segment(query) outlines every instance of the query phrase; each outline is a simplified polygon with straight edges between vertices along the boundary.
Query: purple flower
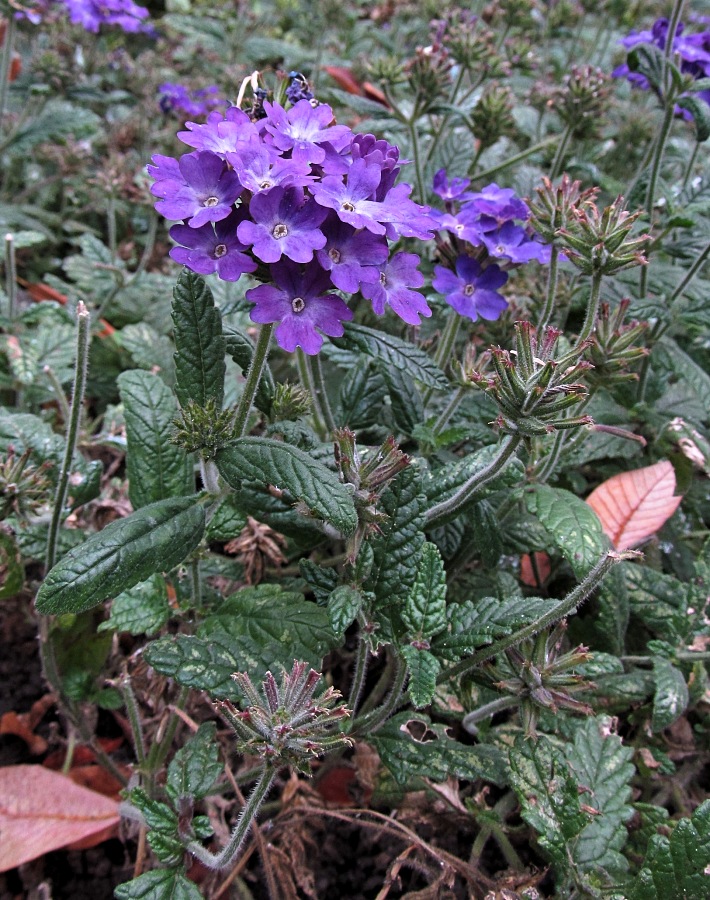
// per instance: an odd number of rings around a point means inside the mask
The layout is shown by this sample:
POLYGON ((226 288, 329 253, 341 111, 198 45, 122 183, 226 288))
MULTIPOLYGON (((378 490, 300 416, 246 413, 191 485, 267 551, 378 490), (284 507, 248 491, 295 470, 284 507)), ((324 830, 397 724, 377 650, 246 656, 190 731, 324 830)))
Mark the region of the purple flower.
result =
POLYGON ((78 24, 93 33, 98 33, 101 24, 116 25, 126 32, 132 33, 139 32, 153 32, 152 26, 147 25, 142 21, 149 17, 149 11, 145 8, 137 5, 131 0, 63 0, 68 13, 70 21, 74 24, 78 24))
POLYGON ((365 228, 376 234, 385 234, 385 226, 380 222, 385 212, 385 206, 371 199, 380 183, 381 173, 377 167, 369 167, 364 160, 358 160, 353 163, 348 172, 346 185, 338 176, 326 176, 321 183, 312 186, 311 191, 317 203, 325 207, 335 210, 340 220, 356 228, 365 228))
POLYGON ((275 284, 263 284, 246 292, 246 299, 256 304, 250 314, 253 321, 261 324, 280 322, 275 331, 276 342, 286 351, 292 352, 299 346, 309 355, 317 354, 324 342, 320 332, 335 337, 344 335, 343 321, 352 319, 353 314, 341 298, 327 292, 330 285, 327 273, 314 261, 303 270, 289 261, 283 261, 272 266, 271 271, 275 284))
POLYGON ((156 154, 151 158, 154 165, 148 164, 146 168, 149 175, 157 182, 168 180, 177 181, 181 180, 182 176, 179 165, 179 161, 174 158, 156 154))
POLYGON ((343 125, 330 125, 333 119, 333 114, 330 106, 324 105, 313 108, 308 100, 301 100, 287 112, 278 104, 264 103, 268 116, 264 127, 273 137, 273 145, 282 151, 292 150, 293 157, 303 157, 310 163, 321 163, 325 158, 325 150, 318 145, 324 142, 330 142, 337 150, 350 140, 350 129, 343 125))
POLYGON ((184 85, 177 83, 163 83, 158 89, 160 93, 159 103, 163 113, 168 113, 175 109, 191 116, 206 116, 211 109, 223 103, 219 95, 219 89, 215 84, 202 89, 191 90, 184 85))
POLYGON ((253 259, 244 252, 247 248, 237 239, 237 225, 243 216, 236 212, 214 226, 209 223, 199 228, 192 228, 188 225, 180 224, 173 226, 170 230, 170 237, 181 245, 170 250, 170 257, 194 271, 203 275, 216 273, 224 281, 237 281, 242 274, 254 272, 257 266, 253 259))
POLYGON ((525 263, 532 260, 545 261, 546 252, 549 258, 549 250, 542 244, 530 239, 524 228, 511 222, 507 222, 496 231, 487 232, 482 235, 482 241, 491 256, 505 260, 509 260, 514 263, 525 263))
POLYGON ((371 283, 376 281, 380 274, 378 267, 386 261, 389 253, 386 240, 365 231, 356 231, 350 226, 341 222, 332 213, 323 228, 327 238, 326 247, 317 251, 316 256, 322 267, 330 273, 330 279, 335 287, 347 293, 356 293, 362 283, 371 283))
POLYGON ((374 312, 378 315, 383 315, 387 304, 401 318, 410 325, 420 325, 420 316, 431 317, 431 311, 422 295, 411 288, 422 287, 424 278, 417 268, 419 257, 415 254, 399 252, 391 260, 379 269, 379 279, 373 283, 364 283, 361 288, 363 296, 371 300, 374 312))
POLYGON ((514 219, 527 220, 530 214, 529 207, 509 188, 500 188, 496 183, 491 183, 481 191, 470 195, 466 200, 462 208, 468 212, 496 219, 498 224, 514 219))
POLYGON ((459 314, 474 320, 479 316, 484 319, 491 320, 497 319, 508 304, 504 297, 496 291, 507 281, 508 275, 495 264, 489 265, 484 271, 476 259, 463 255, 456 259, 456 273, 440 266, 435 267, 435 274, 432 284, 437 291, 445 296, 446 302, 459 314))
POLYGON ((408 183, 402 182, 391 189, 383 201, 382 221, 386 223, 386 232, 388 237, 393 240, 403 237, 414 237, 424 241, 432 237, 432 232, 437 228, 437 222, 431 214, 429 207, 418 205, 409 199, 412 188, 408 183))
POLYGON ((400 170, 399 166, 409 161, 399 159, 399 148, 383 140, 379 140, 372 134, 358 134, 353 138, 350 150, 353 161, 360 159, 364 160, 368 166, 377 166, 381 172, 381 179, 375 196, 375 200, 383 200, 392 187, 400 170))
POLYGON ((449 181, 446 171, 443 167, 435 173, 433 181, 433 192, 446 201, 463 200, 471 198, 472 194, 466 190, 470 183, 470 179, 454 177, 449 181))
POLYGON ((222 159, 210 152, 195 152, 183 156, 178 162, 180 179, 161 179, 152 185, 151 192, 162 199, 155 205, 156 210, 169 219, 190 219, 190 227, 197 228, 208 222, 215 222, 225 218, 232 212, 234 203, 243 190, 235 173, 228 168, 222 159))
POLYGON ((440 214, 437 218, 437 227, 452 233, 462 240, 475 245, 480 244, 483 233, 480 222, 480 218, 474 210, 463 208, 456 215, 450 214, 440 214))
POLYGON ((326 245, 326 237, 319 228, 328 213, 312 201, 304 199, 302 191, 296 188, 286 189, 275 187, 270 190, 253 196, 249 208, 250 214, 254 221, 243 221, 238 228, 238 237, 245 245, 253 245, 253 253, 264 262, 274 263, 281 259, 282 255, 296 262, 309 262, 313 257, 314 250, 321 249, 326 245))
POLYGON ((227 152, 235 151, 244 143, 259 139, 259 132, 256 126, 252 123, 247 114, 237 107, 229 107, 224 116, 218 112, 212 112, 208 115, 206 123, 202 124, 191 122, 186 122, 187 131, 178 132, 177 136, 184 144, 199 150, 210 151, 224 159, 227 152))
POLYGON ((256 139, 244 144, 235 152, 227 152, 226 159, 234 168, 242 185, 254 194, 278 186, 285 187, 304 186, 310 184, 315 180, 310 174, 310 166, 306 163, 297 160, 280 158, 274 150, 256 139))

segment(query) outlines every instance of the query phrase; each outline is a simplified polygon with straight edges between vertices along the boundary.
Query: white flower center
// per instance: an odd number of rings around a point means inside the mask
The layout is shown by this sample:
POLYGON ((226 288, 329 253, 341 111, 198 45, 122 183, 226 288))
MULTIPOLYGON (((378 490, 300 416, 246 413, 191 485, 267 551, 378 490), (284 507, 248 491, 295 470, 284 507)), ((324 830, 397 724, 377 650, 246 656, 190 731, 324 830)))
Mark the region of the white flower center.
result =
POLYGON ((226 244, 222 243, 217 245, 216 245, 214 250, 214 254, 216 258, 220 258, 226 255, 228 251, 226 244))
POLYGON ((356 209, 355 208, 354 205, 350 202, 348 201, 344 201, 341 208, 345 211, 352 212, 356 209))
POLYGON ((220 202, 218 197, 212 196, 207 198, 206 198, 203 205, 209 208, 217 206, 220 202))
POLYGON ((464 286, 463 290, 463 294, 467 296, 471 296, 474 292, 474 288, 475 289, 473 284, 468 283, 464 286))
POLYGON ((331 248, 328 253, 331 260, 336 264, 340 263, 341 257, 341 252, 336 248, 331 248))
POLYGON ((293 312, 297 314, 302 312, 305 308, 306 305, 304 299, 300 297, 293 298, 291 303, 293 312))
POLYGON ((385 273, 381 271, 379 278, 380 283, 384 288, 387 284, 387 277, 385 273))
POLYGON ((275 239, 281 239, 288 235, 288 229, 286 225, 280 223, 275 225, 272 231, 272 234, 275 239))

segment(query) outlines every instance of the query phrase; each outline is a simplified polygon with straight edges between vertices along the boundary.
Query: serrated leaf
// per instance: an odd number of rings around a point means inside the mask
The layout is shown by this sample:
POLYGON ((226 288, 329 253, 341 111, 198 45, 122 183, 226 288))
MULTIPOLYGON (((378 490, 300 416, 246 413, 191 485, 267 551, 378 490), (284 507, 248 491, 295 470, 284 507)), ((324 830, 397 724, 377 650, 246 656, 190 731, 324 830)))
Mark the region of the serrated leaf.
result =
POLYGON ((342 638, 346 630, 355 620, 363 604, 363 597, 359 591, 348 585, 340 585, 334 589, 328 598, 327 608, 331 626, 337 638, 342 638))
POLYGON ((546 736, 540 734, 535 742, 519 735, 510 754, 511 784, 520 801, 522 818, 536 830, 540 846, 545 850, 559 874, 564 877, 571 865, 567 846, 578 837, 589 822, 591 817, 581 809, 577 784, 563 755, 546 736))
POLYGON ((688 900, 707 897, 710 893, 710 799, 696 809, 691 818, 682 818, 675 826, 670 838, 657 834, 651 838, 642 868, 625 892, 626 900, 688 900))
POLYGON ((691 113, 695 130, 695 137, 697 142, 701 143, 707 140, 710 135, 710 109, 706 101, 690 95, 678 97, 675 103, 682 108, 687 110, 691 113))
POLYGON ((447 610, 447 630, 435 638, 432 644, 432 650, 443 659, 454 661, 471 654, 478 648, 508 634, 538 619, 555 608, 560 601, 552 599, 521 597, 502 599, 491 597, 450 604, 447 610))
POLYGON ((440 664, 436 657, 429 651, 415 647, 410 644, 401 648, 401 653, 406 662, 409 675, 408 690, 412 703, 417 710, 429 705, 432 701, 436 688, 436 680, 440 670, 440 664))
POLYGON ((357 349, 362 353, 379 361, 381 365, 390 365, 407 373, 412 378, 429 387, 444 390, 449 384, 444 374, 425 352, 414 345, 386 333, 353 323, 345 323, 345 335, 340 338, 332 338, 334 345, 348 349, 357 349))
POLYGON ((157 501, 189 494, 195 490, 192 460, 184 449, 170 442, 169 437, 178 408, 173 394, 160 377, 144 370, 124 371, 118 378, 118 386, 123 404, 128 448, 127 457, 127 471, 129 482, 129 498, 135 509, 157 501))
POLYGON ((216 455, 216 463, 221 474, 229 486, 238 491, 243 483, 262 486, 266 491, 270 485, 286 492, 296 501, 300 501, 315 515, 331 524, 345 535, 352 534, 357 526, 357 515, 350 490, 340 482, 335 474, 304 452, 283 443, 271 439, 246 437, 235 441, 216 455))
MULTIPOLYGON (((246 333, 233 326, 223 327, 226 351, 241 369, 245 377, 250 366, 254 351, 254 344, 246 333)), ((256 408, 269 415, 272 400, 275 390, 275 383, 269 367, 265 363, 260 379, 254 401, 256 408)))
POLYGON ((372 738, 382 760, 399 784, 404 785, 413 778, 426 777, 439 782, 453 776, 473 781, 483 779, 499 786, 505 785, 507 778, 505 757, 497 748, 482 744, 475 746, 464 745, 450 738, 445 725, 432 723, 425 714, 404 712, 393 716, 372 738))
POLYGON ((205 528, 205 510, 195 496, 160 501, 142 508, 125 518, 114 521, 67 554, 48 574, 37 595, 36 608, 43 614, 75 613, 87 610, 149 578, 155 572, 168 571, 184 560, 199 544, 205 528))
POLYGON ((675 512, 682 498, 674 495, 676 487, 675 471, 672 464, 665 459, 654 465, 619 473, 604 481, 585 499, 599 518, 603 530, 617 550, 635 547, 656 533, 675 512))
POLYGON ((421 396, 412 377, 406 372, 383 363, 379 364, 380 371, 386 383, 391 402, 392 411, 396 425, 406 434, 411 434, 416 425, 424 420, 424 409, 421 396))
MULTIPOLYGON (((453 496, 469 479, 488 466, 496 455, 498 449, 492 445, 483 448, 455 462, 446 465, 428 474, 424 481, 425 489, 430 506, 438 505, 453 496)), ((496 478, 475 494, 470 503, 474 504, 494 492, 520 484, 524 479, 524 466, 520 460, 513 458, 496 478)), ((457 517, 467 508, 467 504, 458 508, 450 515, 437 518, 436 522, 437 526, 457 517)))
POLYGON ((115 334, 114 338, 131 356, 135 365, 140 368, 151 371, 158 367, 161 378, 168 384, 174 384, 173 345, 169 338, 144 322, 127 325, 115 334))
POLYGON ((379 532, 369 540, 374 556, 373 565, 365 588, 375 595, 374 614, 384 630, 383 639, 390 640, 404 628, 401 618, 401 609, 415 581, 419 553, 424 542, 423 532, 427 502, 422 490, 422 473, 415 464, 411 464, 395 477, 382 495, 379 507, 387 516, 387 520, 379 526, 379 532))
POLYGON ((446 577, 443 561, 435 545, 426 541, 422 547, 413 586, 407 597, 402 614, 404 623, 408 629, 410 637, 428 640, 446 628, 446 577))
POLYGON ((671 575, 665 574, 646 566, 622 561, 617 568, 623 576, 628 596, 631 614, 658 636, 671 640, 685 638, 692 623, 687 613, 690 587, 671 575))
POLYGON ((172 316, 174 326, 176 383, 175 390, 181 407, 186 407, 191 400, 203 409, 208 400, 213 400, 218 410, 222 409, 224 397, 225 362, 226 345, 222 334, 221 315, 215 305, 212 294, 202 277, 185 269, 179 277, 173 293, 172 316))
POLYGON ((348 373, 348 377, 342 381, 336 418, 339 423, 354 430, 367 428, 381 422, 383 405, 387 391, 385 381, 382 375, 368 360, 364 360, 348 373))
POLYGON ((203 900, 203 895, 195 883, 186 878, 182 872, 175 869, 157 869, 144 874, 139 877, 117 887, 114 893, 116 900, 203 900))
POLYGON ((177 805, 181 798, 188 797, 198 801, 208 795, 224 768, 219 760, 219 749, 216 739, 216 725, 211 722, 201 724, 198 730, 174 756, 168 768, 166 791, 172 802, 177 805))
POLYGON ((666 659, 660 658, 653 658, 653 670, 656 687, 653 702, 653 709, 651 725, 654 732, 658 732, 671 725, 684 713, 688 705, 689 699, 688 689, 684 675, 666 659))
MULTIPOLYGON (((671 384, 677 383, 682 385, 689 392, 703 410, 702 417, 706 421, 710 416, 710 375, 683 350, 674 339, 664 336, 654 348, 652 358, 653 368, 670 378, 671 384)), ((691 417, 683 406, 683 415, 687 420, 691 417)))
POLYGON ((118 595, 112 602, 109 620, 101 623, 98 627, 98 632, 109 631, 125 632, 135 635, 145 634, 150 636, 160 630, 170 617, 170 608, 165 581, 161 575, 155 574, 149 579, 118 595))
POLYGON ((325 603, 338 584, 338 575, 334 568, 320 566, 311 560, 303 558, 299 562, 299 568, 301 575, 313 592, 316 599, 319 603, 325 603))
POLYGON ((625 823, 633 816, 633 808, 628 802, 631 796, 630 782, 636 772, 632 762, 633 750, 624 746, 620 737, 610 732, 611 720, 604 717, 587 719, 576 730, 573 745, 566 746, 566 755, 580 788, 584 788, 583 802, 598 811, 599 815, 593 817, 582 830, 571 848, 573 859, 582 871, 589 872, 604 870, 614 878, 628 870, 628 862, 621 852, 628 835, 625 823))
POLYGON ((238 699, 239 692, 231 676, 236 672, 247 671, 253 679, 261 679, 268 670, 280 666, 289 671, 295 659, 302 660, 319 669, 323 655, 336 644, 326 609, 304 600, 300 593, 283 591, 276 585, 263 585, 255 588, 246 588, 231 596, 220 608, 218 613, 207 618, 194 636, 181 635, 163 638, 149 645, 145 652, 146 659, 157 671, 174 678, 185 686, 208 691, 211 696, 238 699))
POLYGON ((238 535, 243 529, 247 522, 247 516, 239 507, 235 496, 230 494, 220 503, 207 526, 206 535, 208 540, 223 542, 229 541, 238 535))
POLYGON ((525 493, 528 510, 539 519, 556 547, 570 564, 576 576, 583 579, 608 549, 608 540, 603 533, 598 517, 588 505, 569 491, 538 484, 525 493))

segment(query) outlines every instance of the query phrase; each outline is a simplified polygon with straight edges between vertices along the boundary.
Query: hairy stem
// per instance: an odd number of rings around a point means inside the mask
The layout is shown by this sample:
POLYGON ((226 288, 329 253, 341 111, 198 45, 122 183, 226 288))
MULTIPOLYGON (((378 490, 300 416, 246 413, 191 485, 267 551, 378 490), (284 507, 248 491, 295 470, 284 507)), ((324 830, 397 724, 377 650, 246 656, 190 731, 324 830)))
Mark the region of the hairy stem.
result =
POLYGON ((498 713, 505 710, 510 709, 518 705, 520 699, 513 696, 504 696, 488 703, 481 707, 466 714, 462 721, 462 725, 466 731, 475 736, 479 732, 475 724, 498 713))
POLYGON ((571 124, 566 126, 559 143, 552 163, 549 175, 550 180, 553 181, 559 176, 570 139, 572 135, 573 127, 571 124))
POLYGON ((130 683, 130 679, 126 676, 120 686, 121 693, 123 697, 131 729, 136 757, 139 766, 144 767, 146 760, 146 754, 144 736, 137 703, 133 690, 130 683))
POLYGON ((545 304, 541 312, 537 331, 542 332, 549 323, 553 313, 556 296, 558 280, 558 273, 559 249, 556 244, 552 244, 550 260, 548 271, 547 290, 545 304))
POLYGON ((2 123, 5 115, 10 79, 10 73, 13 54, 16 25, 14 11, 11 7, 8 17, 3 48, 2 63, 0 70, 0 135, 3 134, 2 123))
POLYGON ((370 735, 383 725, 398 708, 407 679, 407 667, 398 656, 395 662, 395 670, 394 677, 390 691, 383 704, 365 715, 361 715, 353 721, 352 733, 358 733, 370 735))
POLYGON ((324 423, 324 415, 321 406, 318 391, 314 379, 313 370, 309 364, 307 356, 299 347, 296 352, 296 358, 300 381, 302 386, 308 393, 311 398, 312 404, 311 413, 313 417, 315 429, 321 439, 325 439, 327 432, 327 427, 324 423))
POLYGON ((249 415, 261 378, 268 354, 268 349, 273 328, 273 324, 262 325, 247 374, 243 392, 236 410, 233 423, 233 434, 236 439, 244 435, 249 415))
POLYGON ((578 347, 591 336, 595 328, 596 324, 599 307, 601 291, 601 285, 603 276, 602 272, 596 270, 592 273, 590 292, 586 313, 582 328, 575 343, 575 347, 578 347))
POLYGON ((368 642, 364 635, 360 634, 358 644, 352 683, 348 701, 348 705, 354 714, 361 698, 365 683, 367 672, 369 657, 369 649, 368 642))
POLYGON ((14 320, 16 313, 17 283, 16 260, 14 237, 11 233, 5 234, 5 280, 7 300, 7 316, 10 321, 14 320))

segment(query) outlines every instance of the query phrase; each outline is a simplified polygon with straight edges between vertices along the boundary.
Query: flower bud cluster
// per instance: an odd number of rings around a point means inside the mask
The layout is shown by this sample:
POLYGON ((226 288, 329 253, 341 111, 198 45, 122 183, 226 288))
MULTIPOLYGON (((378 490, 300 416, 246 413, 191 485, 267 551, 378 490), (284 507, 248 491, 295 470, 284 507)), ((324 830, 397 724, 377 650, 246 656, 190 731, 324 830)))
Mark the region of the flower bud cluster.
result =
POLYGON ((589 138, 596 134, 610 95, 610 78, 601 70, 589 65, 574 66, 565 77, 555 107, 564 123, 570 127, 574 136, 579 139, 589 138))
POLYGON ((587 355, 594 368, 590 371, 588 379, 590 385, 608 385, 638 379, 638 374, 629 370, 633 365, 650 353, 649 348, 636 346, 643 338, 648 327, 647 323, 635 321, 625 324, 624 320, 631 301, 626 299, 621 301, 612 314, 608 303, 602 303, 595 331, 591 339, 587 355))
POLYGON ((648 264, 644 252, 650 239, 650 235, 631 236, 633 226, 641 212, 630 213, 624 209, 624 198, 619 195, 613 203, 601 210, 593 203, 588 203, 576 210, 574 219, 569 226, 558 230, 557 235, 563 246, 565 254, 571 262, 585 274, 611 275, 625 269, 648 264))
POLYGON ((213 398, 208 398, 202 406, 191 400, 180 410, 180 417, 174 420, 175 431, 171 438, 172 442, 182 447, 189 453, 200 452, 204 459, 210 459, 233 439, 233 423, 234 413, 231 409, 220 410, 213 398))
POLYGON ((9 444, 4 459, 0 460, 0 521, 4 521, 10 514, 24 520, 48 502, 51 489, 48 473, 55 463, 46 460, 38 467, 29 463, 31 452, 28 448, 19 457, 13 446, 9 444))
POLYGON ((550 257, 550 248, 542 244, 527 227, 530 209, 512 190, 493 183, 476 192, 468 191, 469 179, 448 177, 443 168, 434 175, 433 191, 444 201, 445 212, 432 212, 440 232, 437 241, 438 253, 447 266, 435 266, 433 286, 459 315, 475 320, 479 317, 489 320, 496 320, 507 306, 507 301, 498 291, 508 281, 508 270, 529 261, 547 262, 550 257))
POLYGON ((588 346, 587 342, 565 353, 558 360, 552 359, 562 332, 548 325, 540 336, 530 322, 519 322, 515 325, 516 349, 510 351, 492 347, 481 359, 481 367, 470 375, 472 382, 491 396, 500 409, 496 425, 506 433, 530 437, 593 423, 589 416, 570 416, 567 412, 587 398, 587 388, 580 380, 592 365, 581 358, 588 346))
POLYGON ((229 701, 221 701, 216 705, 237 734, 239 752, 256 755, 271 765, 292 765, 305 774, 310 774, 309 764, 311 760, 337 747, 350 744, 350 740, 338 730, 338 724, 350 715, 349 709, 338 702, 342 694, 330 687, 316 697, 314 692, 322 676, 302 661, 294 661, 291 673, 284 671, 279 685, 271 672, 267 672, 258 692, 247 673, 237 673, 232 676, 246 699, 242 710, 229 701))
POLYGON ((550 632, 542 632, 534 641, 530 640, 506 651, 505 661, 491 668, 490 673, 496 679, 495 686, 500 690, 520 698, 520 712, 527 737, 534 737, 540 710, 545 709, 555 712, 561 709, 586 715, 594 714, 592 708, 576 699, 573 694, 593 688, 594 684, 572 670, 592 659, 586 647, 579 646, 565 653, 560 652, 566 626, 560 625, 550 632))
POLYGON ((157 155, 148 169, 154 180, 151 190, 158 199, 156 210, 168 219, 181 221, 169 230, 177 246, 170 250, 171 257, 201 275, 216 273, 223 280, 236 281, 244 274, 253 274, 262 284, 247 291, 246 298, 254 304, 250 318, 259 324, 276 323, 275 340, 288 352, 300 347, 310 355, 320 351, 324 335, 341 336, 353 312, 334 289, 350 295, 362 293, 379 316, 389 307, 408 324, 416 325, 431 312, 423 296, 414 289, 424 285, 416 254, 400 252, 390 258, 388 241, 405 237, 430 238, 433 225, 427 209, 410 201, 411 186, 396 182, 400 170, 399 149, 368 134, 354 134, 349 127, 334 123, 331 107, 314 101, 302 76, 293 72, 288 90, 297 102, 288 108, 260 97, 251 116, 237 107, 209 114, 205 123, 188 122, 178 137, 193 150, 178 159, 157 155))
POLYGON ((515 101, 512 92, 508 87, 494 81, 486 85, 478 102, 470 114, 471 131, 479 143, 479 149, 482 151, 492 146, 503 136, 513 136, 516 132, 516 128, 512 113, 515 101))

